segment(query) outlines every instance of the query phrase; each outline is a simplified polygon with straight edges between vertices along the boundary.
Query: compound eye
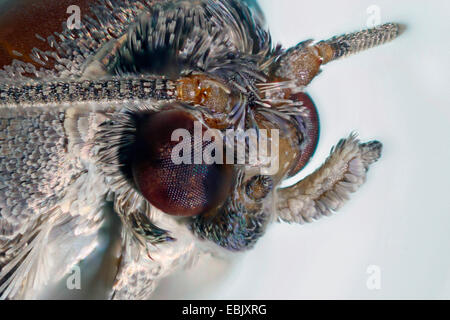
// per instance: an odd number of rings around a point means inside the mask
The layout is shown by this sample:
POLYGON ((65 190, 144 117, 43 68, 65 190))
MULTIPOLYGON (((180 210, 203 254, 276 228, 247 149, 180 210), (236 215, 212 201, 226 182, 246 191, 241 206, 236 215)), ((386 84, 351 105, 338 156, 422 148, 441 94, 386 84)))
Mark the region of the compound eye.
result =
POLYGON ((290 98, 295 101, 303 103, 304 110, 301 115, 296 115, 295 117, 297 131, 300 137, 299 154, 288 176, 290 178, 304 168, 314 153, 318 143, 319 133, 319 119, 316 107, 311 99, 307 94, 301 92, 291 95, 290 98))
MULTIPOLYGON (((231 165, 211 164, 205 164, 203 160, 195 161, 195 153, 197 149, 203 151, 208 144, 198 140, 194 134, 194 125, 196 118, 189 112, 176 108, 165 108, 165 110, 157 113, 147 115, 138 123, 136 144, 132 164, 132 173, 136 186, 143 196, 153 205, 167 214, 178 216, 192 216, 204 213, 222 204, 230 192, 233 182, 233 169, 231 165), (190 155, 188 163, 177 164, 178 160, 174 161, 173 151, 179 152, 180 143, 185 143, 190 149, 190 155), (188 141, 181 139, 172 142, 172 133, 178 129, 184 129, 189 135, 188 141)), ((201 132, 207 131, 205 127, 201 125, 201 132)), ((182 149, 181 155, 188 150, 182 149)))

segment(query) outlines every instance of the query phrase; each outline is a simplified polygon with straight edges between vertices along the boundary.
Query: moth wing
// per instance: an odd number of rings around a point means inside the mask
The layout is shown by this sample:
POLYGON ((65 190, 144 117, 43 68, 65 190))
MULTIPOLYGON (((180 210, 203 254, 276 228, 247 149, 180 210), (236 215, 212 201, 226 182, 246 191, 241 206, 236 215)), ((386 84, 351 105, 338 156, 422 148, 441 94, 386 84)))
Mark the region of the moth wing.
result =
POLYGON ((107 190, 102 177, 93 167, 82 163, 79 158, 66 149, 68 138, 64 126, 65 112, 56 106, 45 107, 9 107, 1 106, 0 111, 0 291, 1 298, 34 298, 45 284, 59 280, 77 262, 88 255, 97 246, 97 234, 103 220, 102 208, 107 190))

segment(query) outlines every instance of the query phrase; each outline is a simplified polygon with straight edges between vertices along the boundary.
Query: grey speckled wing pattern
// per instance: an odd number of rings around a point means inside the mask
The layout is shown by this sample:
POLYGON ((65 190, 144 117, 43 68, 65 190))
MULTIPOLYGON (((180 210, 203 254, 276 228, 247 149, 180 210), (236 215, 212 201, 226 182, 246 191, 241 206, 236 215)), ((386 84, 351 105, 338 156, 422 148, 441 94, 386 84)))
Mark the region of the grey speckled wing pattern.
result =
POLYGON ((52 259, 53 254, 61 253, 61 261, 51 262, 59 268, 54 270, 52 277, 58 274, 61 278, 73 264, 85 256, 88 252, 76 252, 75 248, 66 247, 65 241, 79 235, 79 244, 87 247, 95 245, 97 228, 100 227, 102 199, 106 189, 102 184, 102 180, 84 165, 79 158, 68 152, 68 137, 65 130, 66 110, 56 105, 41 108, 5 107, 0 108, 1 137, 0 174, 1 182, 0 199, 0 246, 2 254, 0 262, 0 291, 4 297, 22 296, 31 297, 35 288, 50 280, 52 269, 42 270, 52 259))
MULTIPOLYGON (((281 182, 303 167, 312 154, 317 142, 318 121, 316 109, 303 90, 319 72, 322 64, 393 39, 399 34, 399 24, 390 24, 320 42, 306 41, 288 50, 272 44, 259 9, 252 3, 257 13, 239 0, 151 1, 100 0, 92 9, 92 17, 85 17, 81 29, 63 30, 54 44, 55 52, 35 52, 34 59, 43 62, 53 58, 55 68, 47 69, 18 61, 0 71, 0 298, 37 298, 44 287, 61 279, 73 266, 86 257, 98 246, 98 232, 105 220, 104 206, 110 201, 121 222, 121 247, 118 254, 116 276, 109 295, 112 299, 145 299, 150 297, 159 280, 175 271, 193 265, 204 252, 223 257, 233 252, 251 249, 272 221, 309 222, 339 209, 352 193, 364 183, 369 166, 381 156, 381 142, 361 143, 354 134, 339 142, 323 165, 314 173, 289 188, 279 189, 281 182), (139 183, 140 174, 135 163, 144 138, 150 147, 165 135, 161 132, 145 137, 145 124, 157 114, 167 114, 167 109, 201 121, 207 128, 234 129, 277 129, 283 132, 280 142, 281 169, 273 176, 258 174, 261 165, 234 165, 230 172, 233 182, 223 201, 196 216, 178 215, 163 210, 149 199, 139 183)), ((200 166, 188 173, 194 182, 200 166)), ((195 188, 193 183, 184 188, 195 188)))
POLYGON ((42 211, 55 206, 72 178, 77 171, 73 164, 67 162, 63 153, 65 146, 65 137, 63 125, 64 119, 64 113, 56 107, 45 110, 29 109, 13 109, 3 108, 0 121, 1 133, 1 143, 0 170, 2 178, 1 192, 0 197, 2 201, 0 208, 2 218, 2 239, 7 240, 15 237, 20 233, 24 233, 22 221, 27 220, 34 224, 38 222, 32 220, 39 216, 34 214, 33 210, 42 211))

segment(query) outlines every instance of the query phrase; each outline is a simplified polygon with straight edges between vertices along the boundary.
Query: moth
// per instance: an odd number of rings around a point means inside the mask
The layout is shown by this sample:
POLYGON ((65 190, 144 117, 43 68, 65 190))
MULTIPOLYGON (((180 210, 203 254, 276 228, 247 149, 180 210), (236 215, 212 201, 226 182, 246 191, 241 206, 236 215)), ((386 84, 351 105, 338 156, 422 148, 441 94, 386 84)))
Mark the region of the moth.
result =
MULTIPOLYGON (((369 166, 379 159, 383 145, 379 141, 360 142, 354 133, 340 140, 322 165, 313 173, 290 187, 280 188, 281 182, 301 171, 313 154, 319 138, 319 119, 317 110, 305 90, 324 64, 389 41, 400 35, 401 25, 391 23, 317 42, 308 39, 289 49, 273 44, 260 13, 237 0, 152 1, 99 0, 92 8, 90 15, 83 17, 80 29, 65 29, 52 40, 53 52, 33 51, 33 58, 43 66, 17 61, 1 70, 0 77, 0 293, 2 299, 36 298, 48 284, 58 281, 98 246, 98 234, 106 218, 106 208, 111 208, 120 219, 122 240, 115 266, 115 280, 108 297, 115 299, 145 299, 150 297, 159 280, 175 271, 192 264, 197 258, 206 253, 220 256, 251 249, 272 222, 308 223, 337 211, 364 182, 369 166), (171 161, 175 145, 171 133, 180 128, 191 132, 198 121, 202 130, 215 129, 222 133, 231 129, 238 133, 253 128, 261 140, 263 130, 278 130, 277 144, 274 135, 266 136, 268 143, 278 146, 278 170, 270 175, 263 172, 267 162, 243 163, 206 163, 176 164, 171 161)), ((240 146, 250 149, 250 139, 244 139, 240 146)), ((207 145, 200 143, 200 150, 207 145)))

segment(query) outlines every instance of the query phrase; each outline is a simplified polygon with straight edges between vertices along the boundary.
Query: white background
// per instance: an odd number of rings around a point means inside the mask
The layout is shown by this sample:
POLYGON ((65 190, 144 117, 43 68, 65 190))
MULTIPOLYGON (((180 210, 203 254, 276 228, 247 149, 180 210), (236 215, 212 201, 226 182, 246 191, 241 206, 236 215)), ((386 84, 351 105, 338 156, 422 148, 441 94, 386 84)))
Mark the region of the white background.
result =
POLYGON ((156 293, 155 298, 248 299, 279 299, 328 298, 333 299, 450 298, 450 103, 449 95, 450 49, 448 36, 450 32, 450 1, 353 1, 334 1, 264 0, 260 3, 266 15, 274 41, 290 46, 309 38, 319 40, 364 28, 370 16, 366 10, 372 5, 379 6, 382 23, 391 21, 405 23, 409 28, 400 38, 391 43, 325 66, 321 75, 313 81, 307 91, 314 99, 321 118, 321 135, 316 155, 301 175, 311 173, 324 161, 331 147, 341 138, 356 130, 362 140, 378 139, 384 143, 383 158, 370 169, 367 182, 337 214, 308 225, 273 225, 259 242, 254 250, 236 257, 234 262, 223 262, 207 259, 194 269, 171 277, 163 282, 156 293), (369 265, 377 265, 381 270, 381 290, 369 290, 365 284, 369 276, 366 271, 369 265))

